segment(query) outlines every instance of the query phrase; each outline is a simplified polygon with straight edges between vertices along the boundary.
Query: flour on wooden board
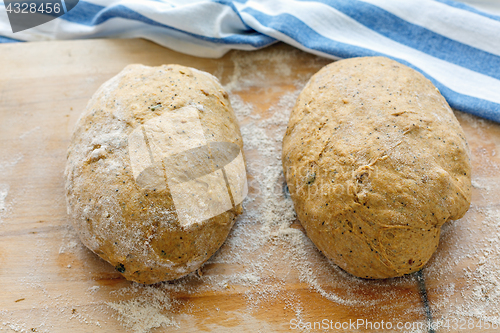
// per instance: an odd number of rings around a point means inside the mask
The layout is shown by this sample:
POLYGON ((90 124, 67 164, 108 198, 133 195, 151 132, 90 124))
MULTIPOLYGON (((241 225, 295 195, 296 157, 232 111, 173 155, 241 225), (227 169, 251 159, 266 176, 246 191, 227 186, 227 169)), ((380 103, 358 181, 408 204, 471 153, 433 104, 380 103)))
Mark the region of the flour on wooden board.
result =
MULTIPOLYGON (((12 207, 14 201, 11 197, 8 203, 9 192, 11 189, 9 183, 0 183, 0 225, 2 222, 3 218, 7 216, 12 207)), ((8 176, 16 166, 23 158, 23 154, 15 154, 17 155, 11 156, 0 163, 0 175, 4 176, 6 180, 8 176)))
POLYGON ((5 205, 5 201, 8 194, 9 189, 9 185, 7 184, 0 184, 0 211, 1 211, 5 210, 6 206, 5 205))
MULTIPOLYGON (((244 263, 245 269, 234 274, 197 277, 188 277, 185 281, 174 285, 166 284, 161 287, 165 291, 180 291, 190 294, 204 289, 215 290, 224 290, 232 285, 240 285, 246 288, 247 307, 251 314, 254 309, 268 306, 274 302, 283 298, 287 308, 294 310, 297 320, 308 316, 308 311, 293 292, 285 291, 287 275, 297 275, 299 280, 328 300, 349 306, 387 307, 376 300, 356 292, 371 283, 379 282, 362 280, 351 276, 330 263, 322 256, 304 233, 293 225, 296 217, 291 199, 285 194, 281 162, 281 141, 287 125, 289 114, 307 78, 295 82, 296 91, 285 93, 266 113, 267 117, 257 114, 255 106, 243 100, 238 93, 250 88, 265 85, 266 81, 256 69, 259 60, 246 56, 241 58, 233 58, 235 65, 235 73, 226 87, 230 92, 231 101, 240 123, 245 146, 248 174, 254 181, 250 186, 257 190, 244 201, 245 212, 239 219, 223 247, 206 263, 244 263), (291 270, 284 276, 275 270, 284 259, 291 270), (342 296, 330 290, 332 285, 349 291, 342 296), (194 279, 201 280, 202 287, 193 289, 188 282, 194 279), (267 249, 250 260, 247 254, 258 252, 263 246, 267 249), (332 280, 324 279, 329 276, 332 280)), ((464 319, 471 316, 492 321, 487 314, 489 309, 497 309, 500 298, 499 268, 483 263, 484 269, 478 269, 464 275, 466 279, 475 286, 463 305, 454 308, 464 319)), ((494 252, 498 256, 500 238, 491 235, 472 255, 483 259, 494 252)), ((439 273, 445 261, 456 256, 457 247, 450 252, 441 254, 426 270, 439 273)), ((484 212, 489 228, 500 227, 500 217, 495 209, 484 212)), ((462 228, 467 228, 468 214, 464 219, 448 224, 443 237, 452 237, 453 229, 462 224, 462 228)), ((403 277, 390 282, 385 297, 397 296, 390 289, 414 277, 403 277)), ((289 75, 287 69, 282 65, 288 63, 282 59, 283 55, 275 55, 270 62, 279 59, 281 75, 289 75)), ((474 178, 474 188, 489 191, 490 187, 480 178, 474 178)), ((449 305, 449 300, 440 300, 431 306, 442 309, 449 305)), ((453 286, 445 286, 445 294, 451 298, 457 293, 453 286)), ((481 127, 484 121, 469 117, 475 127, 481 127)), ((421 310, 408 308, 407 315, 421 310)), ((453 318, 453 312, 448 312, 449 316, 453 318)), ((165 316, 167 322, 172 318, 165 316)), ((142 296, 138 296, 140 300, 145 300, 142 296)), ((491 168, 498 167, 492 163, 491 168)))
MULTIPOLYGON (((472 149, 472 161, 477 160, 476 164, 482 166, 481 170, 473 169, 472 184, 479 198, 474 199, 468 212, 464 218, 446 223, 443 227, 441 239, 441 245, 434 256, 426 267, 425 272, 428 281, 440 281, 439 286, 435 287, 440 297, 432 304, 433 310, 441 314, 441 318, 434 318, 438 320, 444 320, 448 318, 473 319, 475 323, 486 322, 500 326, 500 268, 497 264, 500 259, 500 210, 494 195, 500 191, 499 184, 490 180, 492 176, 498 175, 500 167, 493 159, 496 154, 495 149, 489 151, 480 146, 472 149), (464 282, 465 287, 459 288, 456 283, 464 282), (457 266, 464 268, 460 271, 456 270, 457 266)), ((467 114, 458 113, 458 118, 462 124, 474 128, 475 134, 482 137, 484 128, 490 125, 485 120, 476 118, 467 114)))
MULTIPOLYGON (((290 92, 285 93, 264 112, 257 112, 259 106, 244 100, 245 92, 253 88, 266 88, 269 82, 259 69, 260 64, 266 61, 280 78, 290 79, 292 71, 290 63, 294 53, 270 52, 264 54, 236 52, 232 58, 236 69, 225 86, 230 93, 231 102, 240 123, 245 146, 250 192, 244 203, 244 213, 240 216, 224 245, 206 264, 207 274, 193 273, 172 283, 164 283, 148 286, 132 283, 114 292, 105 287, 85 285, 87 297, 108 301, 96 301, 95 309, 81 309, 69 317, 90 325, 97 333, 106 327, 94 318, 100 313, 104 312, 118 319, 125 328, 135 333, 156 332, 155 328, 184 329, 192 324, 198 309, 185 303, 179 313, 180 301, 176 295, 195 295, 205 292, 224 292, 235 287, 243 287, 246 304, 245 312, 225 311, 225 315, 233 317, 243 323, 259 322, 253 315, 258 309, 267 308, 279 303, 289 310, 298 320, 310 318, 308 307, 301 303, 301 297, 296 291, 287 289, 289 281, 302 282, 325 299, 346 306, 376 308, 390 312, 392 302, 387 303, 360 292, 373 286, 383 291, 379 298, 392 299, 403 296, 397 294, 394 287, 403 286, 415 277, 408 276, 387 281, 371 281, 355 278, 332 264, 320 253, 301 229, 296 219, 293 204, 285 188, 281 162, 281 143, 288 121, 288 117, 298 95, 309 77, 305 76, 292 82, 295 88, 290 92), (211 264, 227 264, 227 271, 214 273, 210 271, 211 264), (229 268, 234 264, 240 268, 234 271, 229 268), (287 270, 277 270, 285 266, 287 270)), ((446 281, 445 276, 457 273, 455 266, 469 259, 470 265, 459 276, 467 286, 464 293, 453 283, 444 282, 436 288, 441 298, 431 300, 431 308, 447 317, 478 318, 492 322, 498 319, 500 304, 500 268, 494 265, 500 261, 500 209, 474 204, 463 219, 446 223, 443 228, 442 241, 448 246, 438 251, 424 271, 429 280, 446 281), (467 239, 483 233, 482 242, 471 244, 467 239), (479 216, 482 220, 479 228, 471 227, 479 216)), ((69 228, 58 250, 58 255, 72 254, 81 260, 84 250, 74 231, 69 228)), ((483 200, 490 203, 496 200, 490 196, 500 189, 483 177, 473 175, 473 186, 483 200)), ((80 303, 66 293, 56 299, 47 292, 47 297, 55 307, 61 309, 61 315, 67 315, 72 303, 80 303)), ((473 150, 473 158, 480 158, 491 173, 498 173, 498 166, 483 149, 473 150)), ((482 128, 488 124, 471 116, 460 114, 460 120, 466 122, 481 134, 482 128)), ((4 320, 3 325, 22 332, 29 330, 19 322, 4 320)), ((41 283, 36 277, 37 270, 24 282, 34 288, 41 283)), ((408 307, 405 316, 423 315, 420 307, 408 307)), ((205 325, 207 329, 224 332, 228 328, 213 323, 205 325)), ((43 322, 37 332, 49 332, 51 327, 43 322)), ((43 262, 43 258, 34 258, 34 262, 43 262)), ((213 311, 224 312, 215 306, 213 311)), ((317 63, 317 70, 325 63, 317 63)), ((0 186, 0 199, 3 192, 0 186)))
MULTIPOLYGON (((233 285, 238 285, 246 288, 245 296, 249 313, 281 301, 300 318, 307 313, 298 295, 286 290, 287 278, 292 275, 329 300, 346 305, 374 305, 378 302, 362 296, 344 298, 328 290, 323 286, 325 277, 333 270, 343 277, 343 281, 336 281, 336 286, 348 290, 353 285, 365 285, 369 282, 354 278, 329 263, 319 252, 303 232, 292 226, 296 219, 292 201, 285 193, 281 161, 281 142, 287 125, 290 112, 307 78, 295 82, 295 90, 284 94, 278 101, 267 110, 265 119, 259 115, 252 116, 257 107, 243 100, 237 93, 266 82, 257 71, 252 70, 256 67, 245 57, 241 64, 236 61, 235 66, 238 72, 226 86, 231 90, 231 102, 240 123, 247 157, 247 172, 254 181, 249 184, 254 190, 244 202, 245 213, 238 220, 224 246, 207 263, 241 264, 245 267, 234 274, 208 275, 197 277, 190 276, 174 284, 165 284, 158 288, 168 291, 191 294, 205 290, 224 290, 233 285), (289 263, 290 272, 284 275, 274 269, 284 260, 289 263), (199 280, 201 287, 193 288, 188 281, 199 280), (310 262, 311 257, 315 259, 315 264, 310 262)), ((147 301, 142 294, 133 301, 131 308, 135 307, 137 303, 147 301)), ((134 315, 124 318, 129 326, 134 325, 134 315)), ((157 315, 158 308, 149 313, 157 315)), ((282 65, 279 70, 287 74, 282 65)), ((127 308, 127 304, 122 304, 122 310, 127 308)), ((136 286, 136 291, 142 287, 136 286)), ((166 315, 165 320, 171 319, 166 315)))
MULTIPOLYGON (((111 309, 115 310, 124 326, 136 333, 142 333, 154 328, 163 327, 171 327, 169 326, 179 327, 175 320, 164 313, 171 309, 173 301, 159 288, 148 286, 141 286, 141 296, 133 299, 106 303, 111 309)), ((128 289, 133 291, 134 285, 128 289)))

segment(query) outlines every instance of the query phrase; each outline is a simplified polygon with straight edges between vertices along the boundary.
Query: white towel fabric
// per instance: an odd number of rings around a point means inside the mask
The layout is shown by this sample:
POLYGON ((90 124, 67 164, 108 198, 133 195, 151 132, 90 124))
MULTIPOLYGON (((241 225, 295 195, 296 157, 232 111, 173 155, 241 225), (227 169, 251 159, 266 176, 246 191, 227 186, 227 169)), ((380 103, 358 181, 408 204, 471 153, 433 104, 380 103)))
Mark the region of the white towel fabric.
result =
POLYGON ((40 26, 13 34, 4 7, 0 7, 0 42, 107 37, 121 38, 142 37, 180 52, 202 57, 219 57, 231 49, 252 50, 264 47, 280 40, 308 52, 335 59, 362 56, 387 56, 420 71, 436 85, 452 107, 489 119, 500 122, 500 16, 452 0, 222 0, 89 0, 80 2, 63 16, 40 26))

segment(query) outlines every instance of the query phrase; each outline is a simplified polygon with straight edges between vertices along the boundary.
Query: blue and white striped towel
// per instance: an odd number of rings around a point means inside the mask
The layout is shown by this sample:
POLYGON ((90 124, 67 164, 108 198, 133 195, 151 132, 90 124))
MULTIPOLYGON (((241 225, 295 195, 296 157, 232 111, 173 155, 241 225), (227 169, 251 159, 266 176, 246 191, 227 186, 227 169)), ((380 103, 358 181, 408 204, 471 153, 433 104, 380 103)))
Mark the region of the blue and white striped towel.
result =
POLYGON ((454 1, 444 0, 216 0, 82 0, 75 8, 59 18, 40 26, 13 34, 4 9, 0 5, 0 42, 107 37, 142 37, 178 51, 202 57, 219 57, 231 49, 252 50, 264 47, 280 40, 309 52, 331 58, 384 55, 420 71, 436 85, 452 107, 481 117, 500 122, 500 17, 454 1))

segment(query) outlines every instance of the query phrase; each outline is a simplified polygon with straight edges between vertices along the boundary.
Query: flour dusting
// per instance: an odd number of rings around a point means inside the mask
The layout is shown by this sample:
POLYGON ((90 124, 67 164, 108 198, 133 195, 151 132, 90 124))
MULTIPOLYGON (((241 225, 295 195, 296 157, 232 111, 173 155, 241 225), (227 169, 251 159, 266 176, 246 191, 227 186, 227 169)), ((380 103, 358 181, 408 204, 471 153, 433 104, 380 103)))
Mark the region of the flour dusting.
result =
POLYGON ((161 327, 179 327, 175 320, 174 321, 168 313, 172 306, 172 300, 161 289, 152 287, 137 286, 133 286, 120 292, 136 292, 140 289, 142 293, 141 296, 132 299, 106 303, 111 309, 115 310, 122 324, 126 327, 130 329, 135 333, 142 333, 149 332, 151 329, 161 327))
POLYGON ((0 184, 0 211, 1 211, 5 210, 6 206, 5 205, 5 200, 8 194, 9 189, 9 185, 7 184, 0 184))
MULTIPOLYGON (((0 225, 3 219, 8 215, 15 201, 14 199, 10 197, 9 191, 11 191, 10 185, 7 183, 0 183, 0 225), (8 204, 7 200, 9 195, 10 199, 8 204)), ((17 165, 24 157, 20 152, 17 155, 11 156, 0 163, 0 175, 6 178, 1 181, 9 181, 9 176, 17 165)))
POLYGON ((435 318, 444 322, 453 318, 464 319, 472 322, 500 326, 500 268, 497 264, 500 260, 500 210, 498 206, 496 197, 500 190, 500 183, 491 180, 498 172, 500 162, 496 156, 496 151, 500 145, 498 137, 485 135, 485 129, 498 125, 490 123, 484 120, 459 112, 455 112, 467 135, 480 137, 471 148, 473 165, 472 176, 473 195, 471 207, 463 219, 451 221, 443 226, 440 246, 435 254, 425 269, 428 287, 435 295, 431 305, 436 314, 440 314, 435 318))

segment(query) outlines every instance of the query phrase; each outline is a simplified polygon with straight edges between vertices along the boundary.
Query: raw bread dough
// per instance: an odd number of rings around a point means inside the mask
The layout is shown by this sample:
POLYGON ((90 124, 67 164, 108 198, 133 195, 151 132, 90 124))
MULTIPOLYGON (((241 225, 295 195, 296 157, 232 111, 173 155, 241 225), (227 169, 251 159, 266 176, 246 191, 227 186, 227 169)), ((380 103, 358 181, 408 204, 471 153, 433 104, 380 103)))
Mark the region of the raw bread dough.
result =
POLYGON ((79 119, 68 150, 66 172, 66 193, 69 215, 83 243, 98 255, 109 262, 129 280, 147 284, 178 278, 199 268, 224 242, 237 216, 242 211, 241 203, 247 192, 241 133, 227 95, 216 78, 205 72, 177 65, 154 67, 131 65, 100 87, 79 119))
POLYGON ((313 76, 301 93, 291 114, 283 145, 282 159, 285 176, 298 217, 310 238, 325 255, 343 269, 359 277, 376 279, 394 277, 417 271, 424 266, 438 246, 441 226, 448 220, 461 218, 469 208, 471 196, 471 176, 470 153, 463 131, 448 104, 431 82, 419 73, 395 61, 382 57, 365 57, 337 61, 325 67, 313 76))

